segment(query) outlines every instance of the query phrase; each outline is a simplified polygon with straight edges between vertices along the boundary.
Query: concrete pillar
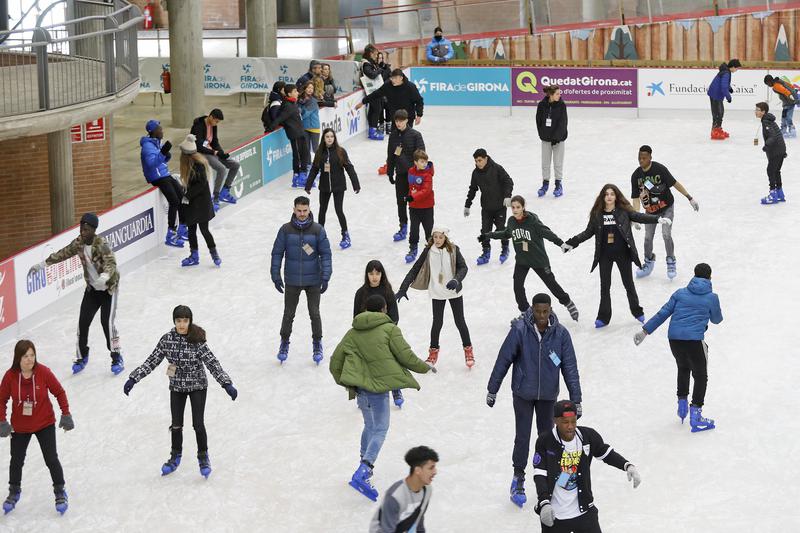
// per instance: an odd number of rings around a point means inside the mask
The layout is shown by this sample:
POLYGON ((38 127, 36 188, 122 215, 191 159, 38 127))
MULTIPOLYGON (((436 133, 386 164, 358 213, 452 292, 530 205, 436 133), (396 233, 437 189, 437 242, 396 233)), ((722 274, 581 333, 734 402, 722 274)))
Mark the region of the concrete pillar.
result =
POLYGON ((172 127, 185 128, 190 127, 193 119, 205 113, 204 92, 204 61, 202 47, 202 33, 201 2, 194 0, 168 0, 168 13, 170 56, 172 127))
POLYGON ((0 31, 7 31, 9 28, 9 18, 8 0, 0 0, 0 31))
POLYGON ((301 3, 297 0, 280 0, 280 4, 282 15, 282 22, 287 25, 297 25, 302 23, 301 3))
MULTIPOLYGON (((339 0, 309 0, 310 8, 310 28, 336 28, 340 26, 339 15, 339 0)), ((317 58, 321 58, 338 55, 340 52, 338 46, 338 40, 334 38, 320 38, 316 39, 312 39, 312 57, 317 58)))
POLYGON ((69 130, 67 129, 48 133, 48 160, 50 195, 51 229, 54 234, 63 231, 73 225, 75 220, 75 210, 73 177, 72 145, 69 130))
POLYGON ((247 57, 277 57, 277 0, 246 0, 247 57))

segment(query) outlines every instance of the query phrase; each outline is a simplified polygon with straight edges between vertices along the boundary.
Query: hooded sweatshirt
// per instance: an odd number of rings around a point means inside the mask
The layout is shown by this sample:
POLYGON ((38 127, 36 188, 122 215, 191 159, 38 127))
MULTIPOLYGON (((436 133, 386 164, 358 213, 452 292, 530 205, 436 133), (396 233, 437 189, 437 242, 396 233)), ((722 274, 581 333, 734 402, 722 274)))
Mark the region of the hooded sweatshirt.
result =
POLYGON ((160 140, 149 136, 144 136, 140 138, 141 154, 141 163, 144 176, 149 184, 171 175, 166 164, 171 158, 169 151, 165 156, 161 151, 162 145, 160 140))
POLYGON ((16 433, 34 433, 56 423, 55 414, 48 393, 56 397, 63 415, 69 415, 70 411, 66 394, 62 386, 50 369, 38 362, 30 379, 25 379, 18 370, 9 369, 5 374, 0 385, 0 420, 7 421, 6 410, 8 400, 12 399, 11 425, 16 433), (34 404, 31 416, 23 415, 23 402, 30 400, 34 404))
POLYGON ((710 279, 694 277, 685 288, 681 288, 673 293, 669 300, 642 328, 649 334, 653 333, 667 318, 671 316, 668 333, 668 339, 673 340, 703 340, 706 329, 709 321, 718 325, 723 319, 718 296, 712 292, 712 285, 710 279))

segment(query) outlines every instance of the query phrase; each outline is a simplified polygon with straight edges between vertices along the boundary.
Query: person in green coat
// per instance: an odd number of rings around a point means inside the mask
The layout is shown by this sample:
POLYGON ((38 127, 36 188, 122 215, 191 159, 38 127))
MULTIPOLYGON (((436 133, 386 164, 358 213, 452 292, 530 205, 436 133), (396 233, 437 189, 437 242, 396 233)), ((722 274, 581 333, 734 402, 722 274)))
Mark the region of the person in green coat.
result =
POLYGON ((385 298, 380 295, 370 295, 366 301, 366 311, 356 315, 349 330, 336 348, 330 362, 330 371, 336 383, 347 388, 350 399, 356 398, 364 420, 364 426, 361 437, 360 463, 350 482, 351 486, 374 501, 378 498, 378 494, 371 481, 375 462, 388 432, 390 415, 389 391, 404 388, 413 388, 419 390, 420 386, 410 371, 422 374, 437 370, 416 356, 403 337, 400 329, 386 313, 387 305, 385 298))
POLYGON ((512 215, 509 219, 504 230, 488 233, 482 233, 478 238, 479 242, 484 242, 486 238, 495 239, 512 239, 515 252, 515 267, 513 277, 514 291, 519 310, 524 313, 530 306, 526 293, 524 284, 529 270, 533 270, 545 284, 548 289, 559 302, 567 308, 572 319, 577 321, 579 316, 578 310, 569 296, 556 280, 550 266, 549 259, 544 247, 544 238, 565 250, 569 249, 560 238, 541 221, 536 214, 525 210, 525 199, 519 195, 515 195, 511 200, 512 215))

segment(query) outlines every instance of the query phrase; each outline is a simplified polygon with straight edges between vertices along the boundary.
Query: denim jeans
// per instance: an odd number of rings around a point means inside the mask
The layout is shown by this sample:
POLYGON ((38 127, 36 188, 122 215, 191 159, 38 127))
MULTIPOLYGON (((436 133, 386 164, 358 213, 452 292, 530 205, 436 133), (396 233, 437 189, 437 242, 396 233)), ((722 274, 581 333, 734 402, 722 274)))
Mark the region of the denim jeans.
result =
POLYGON ((362 413, 364 421, 364 428, 362 432, 360 452, 362 460, 374 465, 387 434, 390 420, 390 407, 389 392, 375 393, 359 389, 357 396, 357 404, 362 413))
POLYGON ((794 105, 790 105, 782 107, 781 122, 781 130, 788 130, 794 127, 793 122, 794 105))

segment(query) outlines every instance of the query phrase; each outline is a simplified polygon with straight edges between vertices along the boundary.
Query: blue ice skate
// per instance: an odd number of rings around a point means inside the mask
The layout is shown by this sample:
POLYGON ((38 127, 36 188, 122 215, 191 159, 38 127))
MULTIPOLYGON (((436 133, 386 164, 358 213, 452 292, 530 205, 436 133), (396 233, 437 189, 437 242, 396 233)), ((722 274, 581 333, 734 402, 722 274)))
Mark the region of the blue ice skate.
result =
POLYGON ((399 408, 402 408, 402 406, 404 402, 404 398, 401 390, 397 389, 392 391, 393 401, 395 405, 399 408))
POLYGON ((689 409, 688 402, 686 397, 678 397, 678 405, 677 414, 680 419, 682 424, 684 423, 684 420, 688 413, 689 409))
POLYGON ((777 189, 772 189, 766 197, 762 198, 760 201, 762 205, 771 205, 779 203, 781 201, 780 194, 777 189))
POLYGON ((184 246, 184 240, 180 238, 179 234, 175 231, 171 229, 168 229, 165 239, 165 245, 181 248, 185 247, 184 246))
POLYGON ((545 196, 549 188, 549 181, 545 180, 544 179, 542 186, 538 189, 537 194, 540 198, 545 196))
POLYGON ((554 189, 553 193, 554 197, 561 197, 564 193, 562 184, 561 180, 556 180, 554 189))
POLYGON ((216 248, 214 248, 209 250, 213 262, 217 267, 221 266, 222 261, 218 253, 216 248))
POLYGON ((377 501, 378 497, 378 492, 373 485, 371 480, 372 474, 372 469, 366 464, 362 462, 351 478, 349 485, 372 501, 377 501))
POLYGON ((598 329, 605 327, 609 324, 599 319, 596 319, 595 322, 595 328, 598 329))
POLYGON ((323 346, 321 340, 317 340, 312 342, 312 357, 314 362, 318 365, 320 364, 324 357, 323 352, 323 346))
POLYGON ((7 514, 13 510, 19 501, 21 497, 21 488, 18 486, 9 486, 9 494, 3 504, 3 509, 5 514, 7 514))
POLYGON ((190 251, 190 255, 186 258, 181 261, 181 266, 186 267, 199 265, 199 257, 198 250, 194 249, 190 251))
POLYGON ((55 503, 55 507, 57 511, 62 515, 67 511, 68 507, 68 497, 63 485, 54 487, 55 503))
POLYGON ((713 429, 716 427, 713 419, 707 419, 702 416, 702 408, 697 406, 691 405, 689 409, 690 411, 690 418, 691 432, 698 432, 713 429))
POLYGON ((114 375, 118 375, 123 371, 125 367, 123 358, 120 353, 115 352, 111 352, 111 371, 114 375))
POLYGON ((207 479, 212 471, 210 464, 210 460, 207 452, 199 453, 197 457, 198 459, 199 469, 202 476, 207 479))
POLYGON ((525 493, 524 482, 524 475, 521 476, 515 476, 513 477, 510 489, 510 500, 521 509, 527 501, 527 497, 525 493))
POLYGON ((85 368, 88 363, 89 356, 87 353, 85 356, 79 357, 74 360, 72 368, 73 374, 80 373, 85 368))
POLYGON ((406 239, 407 235, 407 224, 401 224, 399 231, 394 234, 393 237, 393 241, 396 242, 402 241, 406 239))
POLYGON ((350 247, 351 247, 351 240, 348 232, 344 232, 342 235, 342 238, 339 244, 341 249, 346 249, 350 247))
POLYGON ((644 265, 640 269, 636 271, 636 277, 640 278, 648 276, 653 272, 656 255, 654 253, 650 258, 646 258, 644 265))
POLYGON ((288 356, 289 344, 290 344, 289 340, 281 340, 279 351, 277 357, 281 364, 282 364, 287 360, 288 356))
POLYGON ((502 245, 501 251, 499 259, 501 264, 502 264, 508 259, 509 255, 509 248, 508 244, 503 244, 505 245, 502 245))
POLYGON ((411 247, 405 257, 405 261, 406 263, 410 263, 414 262, 417 256, 418 252, 418 248, 416 246, 412 247, 411 247))
POLYGON ((167 462, 164 463, 161 468, 161 475, 164 476, 168 475, 172 473, 177 469, 181 462, 182 454, 173 450, 170 455, 170 457, 167 462))
POLYGON ((220 192, 219 196, 219 200, 226 203, 235 204, 237 203, 237 198, 230 193, 230 189, 227 187, 223 187, 220 192))
POLYGON ((489 249, 485 249, 482 254, 482 255, 478 257, 476 261, 477 265, 485 265, 485 264, 489 263, 491 255, 491 250, 489 249))
POLYGON ((677 275, 676 262, 676 258, 667 256, 666 259, 667 271, 667 275, 670 280, 675 278, 677 275))

